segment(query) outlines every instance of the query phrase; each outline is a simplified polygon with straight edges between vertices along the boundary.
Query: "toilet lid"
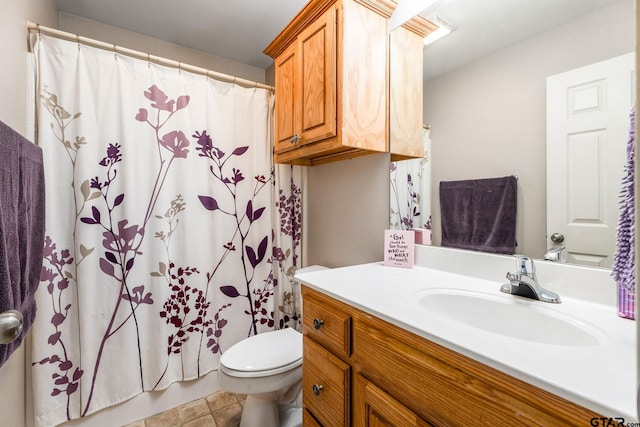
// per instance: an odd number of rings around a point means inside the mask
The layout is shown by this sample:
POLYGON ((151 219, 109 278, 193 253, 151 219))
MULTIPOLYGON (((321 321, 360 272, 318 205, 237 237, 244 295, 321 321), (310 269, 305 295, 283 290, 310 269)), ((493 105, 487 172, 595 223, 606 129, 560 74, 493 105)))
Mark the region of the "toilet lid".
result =
POLYGON ((220 359, 220 363, 225 367, 235 371, 248 372, 257 372, 271 370, 292 364, 302 358, 302 334, 290 328, 268 332, 252 336, 237 343, 223 353, 220 359))

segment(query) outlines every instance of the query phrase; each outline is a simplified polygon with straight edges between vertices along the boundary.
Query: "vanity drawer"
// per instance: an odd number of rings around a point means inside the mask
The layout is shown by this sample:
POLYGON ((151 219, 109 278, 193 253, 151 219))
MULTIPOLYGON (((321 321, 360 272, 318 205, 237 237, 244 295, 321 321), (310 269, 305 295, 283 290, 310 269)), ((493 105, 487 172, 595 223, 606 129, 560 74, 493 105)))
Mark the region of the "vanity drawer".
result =
POLYGON ((349 426, 350 367, 345 363, 330 353, 307 336, 304 336, 303 384, 303 407, 310 412, 320 424, 326 427, 337 426, 349 426))
POLYGON ((339 305, 322 298, 315 298, 317 294, 309 290, 303 291, 303 333, 333 352, 335 354, 339 356, 349 357, 351 353, 351 316, 340 308, 339 305))

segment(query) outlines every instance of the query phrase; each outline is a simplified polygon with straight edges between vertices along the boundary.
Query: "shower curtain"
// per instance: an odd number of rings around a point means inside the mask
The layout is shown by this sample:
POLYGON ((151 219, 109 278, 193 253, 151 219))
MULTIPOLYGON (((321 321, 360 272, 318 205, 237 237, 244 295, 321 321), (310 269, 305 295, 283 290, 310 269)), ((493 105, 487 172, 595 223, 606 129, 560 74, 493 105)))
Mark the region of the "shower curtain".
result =
POLYGON ((34 49, 37 67, 37 132, 45 163, 47 220, 44 262, 37 298, 38 313, 33 330, 32 374, 36 426, 49 426, 87 415, 147 391, 164 389, 173 382, 194 379, 216 369, 220 354, 242 338, 272 329, 288 327, 300 328, 300 299, 292 276, 301 261, 302 169, 272 165, 271 133, 273 97, 268 90, 244 87, 40 34, 34 49))
POLYGON ((390 229, 407 230, 416 228, 428 230, 429 235, 428 240, 430 244, 431 216, 431 150, 430 129, 423 129, 424 158, 405 160, 390 163, 390 229))

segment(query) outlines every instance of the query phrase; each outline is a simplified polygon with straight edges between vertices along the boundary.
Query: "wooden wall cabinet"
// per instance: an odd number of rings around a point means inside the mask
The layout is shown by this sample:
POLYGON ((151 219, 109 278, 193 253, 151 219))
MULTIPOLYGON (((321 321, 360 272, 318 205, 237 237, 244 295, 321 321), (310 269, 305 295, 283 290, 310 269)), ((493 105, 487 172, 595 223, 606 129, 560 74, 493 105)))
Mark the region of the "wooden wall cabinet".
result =
POLYGON ((424 37, 434 29, 433 24, 423 19, 415 18, 404 26, 399 27, 392 31, 389 36, 390 47, 389 52, 389 133, 391 161, 396 161, 424 157, 423 124, 423 59, 424 37))
POLYGON ((334 427, 348 426, 416 426, 495 425, 548 426, 555 425, 580 426, 590 425, 590 419, 603 417, 590 410, 425 339, 303 285, 303 332, 304 336, 303 371, 303 413, 304 425, 334 427))
MULTIPOLYGON (((404 87, 400 84, 409 71, 394 79, 397 83, 392 87, 393 105, 402 106, 404 110, 394 114, 393 125, 394 139, 404 139, 404 146, 398 145, 405 158, 415 156, 415 150, 407 150, 406 134, 415 135, 415 128, 422 125, 422 44, 408 43, 407 37, 395 36, 390 39, 387 33, 387 21, 397 4, 392 0, 312 0, 264 51, 275 60, 275 162, 280 163, 311 165, 339 160, 376 152, 389 152, 389 96, 390 90, 389 57, 390 41, 401 50, 394 55, 394 67, 399 69, 408 62, 400 57, 409 56, 412 67, 419 60, 420 87, 418 93, 415 84, 404 87), (407 117, 406 100, 419 98, 419 118, 414 112, 407 117), (405 124, 409 120, 415 121, 412 125, 405 124)), ((430 24, 423 28, 434 29, 430 24)), ((413 100, 410 109, 417 104, 413 100)))

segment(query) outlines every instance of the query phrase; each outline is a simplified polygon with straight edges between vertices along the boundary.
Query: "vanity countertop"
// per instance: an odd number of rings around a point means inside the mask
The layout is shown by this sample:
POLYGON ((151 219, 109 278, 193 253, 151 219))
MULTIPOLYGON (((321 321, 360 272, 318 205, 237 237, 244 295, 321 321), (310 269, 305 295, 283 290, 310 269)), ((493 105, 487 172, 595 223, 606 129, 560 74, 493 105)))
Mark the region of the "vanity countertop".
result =
MULTIPOLYGON (((307 286, 464 355, 611 418, 622 417, 628 422, 637 420, 636 397, 636 340, 635 321, 619 318, 614 306, 576 298, 556 290, 562 298, 562 304, 550 304, 500 293, 501 281, 493 281, 423 266, 407 269, 385 266, 380 262, 297 274, 296 279, 307 286), (542 312, 551 310, 562 317, 579 319, 578 323, 588 326, 597 336, 598 345, 574 346, 543 343, 501 335, 433 313, 418 304, 422 294, 434 291, 452 291, 477 292, 499 298, 516 298, 519 306, 528 305, 542 312)), ((496 321, 517 324, 518 318, 503 318, 496 321)), ((489 310, 485 316, 496 316, 489 310)))

